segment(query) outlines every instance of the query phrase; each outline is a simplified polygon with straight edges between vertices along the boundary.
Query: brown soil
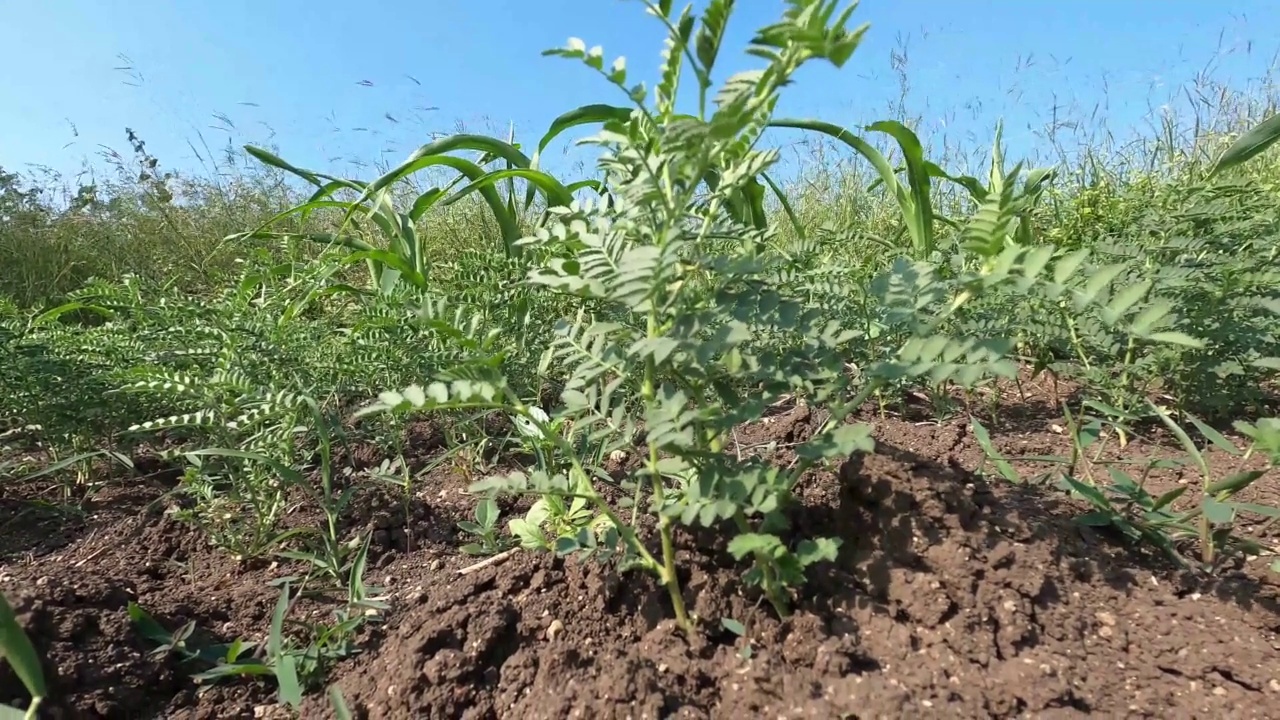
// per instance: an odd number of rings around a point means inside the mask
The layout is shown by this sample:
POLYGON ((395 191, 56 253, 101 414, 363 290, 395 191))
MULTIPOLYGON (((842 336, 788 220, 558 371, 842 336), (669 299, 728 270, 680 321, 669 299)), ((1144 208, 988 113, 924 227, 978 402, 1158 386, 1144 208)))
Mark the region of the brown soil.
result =
MULTIPOLYGON (((1257 561, 1212 582, 1191 579, 1160 557, 1125 547, 1107 533, 1083 531, 1069 520, 1079 509, 1058 493, 975 475, 983 457, 964 419, 935 423, 873 416, 879 453, 850 460, 836 473, 816 473, 803 480, 795 523, 802 533, 843 538, 839 561, 812 569, 792 616, 782 621, 743 584, 720 539, 680 534, 686 603, 702 620, 703 633, 688 639, 675 630, 665 594, 646 576, 618 574, 605 566, 521 552, 470 575, 456 572, 477 559, 460 554, 456 523, 472 511, 464 478, 443 470, 434 474, 408 508, 377 490, 357 496, 351 529, 376 531, 368 583, 386 588, 392 610, 359 640, 364 653, 338 666, 332 676, 358 718, 724 718, 1077 717, 1280 718, 1280 583, 1257 561), (743 623, 743 638, 723 628, 724 618, 743 623)), ((108 490, 74 523, 35 513, 12 492, 0 501, 0 588, 14 603, 54 680, 47 718, 218 718, 289 717, 266 684, 240 680, 201 688, 188 679, 192 669, 155 655, 131 627, 125 609, 134 600, 170 629, 192 619, 212 637, 263 640, 278 591, 267 582, 297 569, 283 565, 236 563, 188 528, 148 511, 122 490, 108 490)), ((1064 452, 1061 418, 1028 405, 986 423, 1001 451, 1011 456, 1064 452)), ((782 464, 820 420, 800 406, 740 429, 737 452, 769 452, 782 464)), ((1109 456, 1177 456, 1165 439, 1153 436, 1109 456)), ((1280 479, 1273 474, 1258 482, 1248 500, 1280 506, 1280 479)), ((324 693, 316 693, 299 712, 303 718, 333 717, 324 693)), ((1152 476, 1155 490, 1196 479, 1175 467, 1152 476)), ((10 670, 0 668, 0 703, 24 696, 10 670)), ((1236 459, 1215 453, 1211 461, 1225 474, 1236 470, 1236 459)), ((381 459, 351 456, 347 463, 368 467, 381 459)))

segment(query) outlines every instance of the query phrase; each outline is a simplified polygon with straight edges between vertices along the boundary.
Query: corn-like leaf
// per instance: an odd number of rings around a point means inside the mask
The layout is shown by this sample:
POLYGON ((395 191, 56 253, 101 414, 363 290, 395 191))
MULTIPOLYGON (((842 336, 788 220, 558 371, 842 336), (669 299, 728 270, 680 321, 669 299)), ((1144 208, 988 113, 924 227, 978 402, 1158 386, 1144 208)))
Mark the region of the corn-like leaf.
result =
MULTIPOLYGON (((452 168, 474 182, 481 180, 488 174, 480 165, 465 159, 444 154, 444 152, 458 148, 459 144, 465 149, 476 149, 487 146, 482 143, 475 143, 473 148, 470 143, 447 143, 455 136, 421 148, 406 161, 374 181, 366 188, 365 193, 353 206, 366 199, 374 193, 389 186, 393 183, 428 167, 442 165, 452 168)), ((516 218, 512 216, 502 198, 492 185, 481 183, 476 189, 487 204, 499 227, 507 256, 516 254, 515 242, 521 235, 516 218)), ((491 139, 493 145, 499 147, 507 144, 491 139)), ((353 208, 348 213, 348 218, 357 210, 353 208)), ((481 136, 463 136, 463 140, 481 136)), ((522 154, 512 148, 513 152, 524 158, 522 154)), ((526 168, 528 163, 527 157, 524 161, 526 168)))
POLYGON ((1210 177, 1224 171, 1240 165, 1258 155, 1280 140, 1280 113, 1263 121, 1233 143, 1218 159, 1209 172, 1210 177))
POLYGON ((327 694, 333 709, 336 720, 352 720, 353 714, 348 706, 339 686, 335 684, 329 687, 327 694))
POLYGON ((542 191, 551 206, 568 206, 573 200, 570 190, 549 174, 537 170, 525 168, 514 168, 506 170, 490 172, 475 180, 446 199, 443 204, 448 206, 484 186, 511 179, 525 179, 542 191))
POLYGON ((898 121, 878 121, 868 126, 867 130, 884 132, 896 140, 903 155, 907 170, 908 186, 914 202, 915 214, 907 220, 912 224, 915 244, 915 258, 920 259, 929 258, 936 249, 933 224, 933 207, 931 197, 931 178, 925 163, 923 146, 916 135, 904 124, 898 121))
POLYGON ((288 172, 313 184, 319 186, 323 185, 322 180, 337 180, 335 178, 296 167, 271 152, 247 144, 244 149, 248 154, 264 164, 288 172))
MULTIPOLYGON (((18 621, 12 607, 4 596, 0 593, 0 659, 7 662, 32 697, 32 703, 28 712, 33 712, 43 698, 47 696, 47 689, 40 661, 33 645, 18 621)), ((24 717, 23 713, 19 712, 18 717, 24 717)))
POLYGON ((923 163, 923 158, 916 153, 919 143, 917 138, 913 144, 914 134, 899 123, 888 122, 875 124, 873 128, 890 134, 905 145, 903 151, 911 154, 908 158, 908 186, 899 181, 894 168, 880 152, 862 138, 835 124, 817 120, 784 118, 771 121, 767 127, 806 130, 826 135, 847 145, 870 162, 884 184, 893 192, 912 241, 911 256, 915 259, 926 259, 936 249, 932 225, 932 206, 922 207, 919 199, 929 197, 929 183, 928 170, 923 163))

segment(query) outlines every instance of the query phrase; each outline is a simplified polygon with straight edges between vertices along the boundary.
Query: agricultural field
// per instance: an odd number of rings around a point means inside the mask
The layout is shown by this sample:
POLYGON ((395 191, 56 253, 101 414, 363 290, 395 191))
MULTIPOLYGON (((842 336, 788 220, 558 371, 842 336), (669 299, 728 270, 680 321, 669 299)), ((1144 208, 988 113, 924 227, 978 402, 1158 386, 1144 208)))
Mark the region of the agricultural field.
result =
POLYGON ((1042 169, 1005 158, 998 132, 983 173, 959 175, 930 158, 909 124, 889 119, 860 129, 776 115, 775 104, 802 65, 849 62, 866 30, 829 0, 792 0, 750 47, 760 71, 711 79, 731 2, 694 15, 655 0, 649 8, 670 30, 660 83, 638 87, 623 66, 575 41, 553 52, 599 78, 605 103, 567 112, 540 138, 442 137, 377 176, 356 180, 315 173, 261 148, 246 148, 260 169, 218 184, 163 174, 139 138, 128 179, 53 205, 16 175, 0 171, 0 644, 0 718, 678 718, 1121 717, 1280 718, 1280 155, 1267 148, 1280 134, 1269 99, 1233 98, 1186 139, 1154 138, 1131 163, 1097 155, 1042 169), (784 182, 770 136, 803 133, 852 159, 784 182), (599 146, 596 173, 567 179, 541 169, 538 153, 575 133, 599 146))

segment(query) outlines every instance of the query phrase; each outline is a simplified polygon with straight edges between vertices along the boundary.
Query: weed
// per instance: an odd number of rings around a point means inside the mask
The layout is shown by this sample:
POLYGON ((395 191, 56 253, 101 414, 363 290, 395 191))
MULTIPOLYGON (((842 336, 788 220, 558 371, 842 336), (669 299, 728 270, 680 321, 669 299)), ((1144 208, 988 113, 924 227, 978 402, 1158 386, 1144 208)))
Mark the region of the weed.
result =
POLYGON ((498 537, 497 528, 500 512, 496 501, 491 498, 484 498, 478 502, 474 512, 474 522, 464 521, 458 523, 459 528, 477 540, 462 546, 461 550, 467 554, 476 555, 493 555, 505 549, 503 541, 498 537))
MULTIPOLYGON (((1070 456, 1022 457, 1022 461, 1048 465, 1051 469, 1029 481, 1034 482, 1054 481, 1061 490, 1087 503, 1091 509, 1075 519, 1083 526, 1112 529, 1131 542, 1149 544, 1182 566, 1210 574, 1218 572, 1227 561, 1246 556, 1275 555, 1278 550, 1259 538, 1234 531, 1241 513, 1267 518, 1269 524, 1280 517, 1280 509, 1233 499, 1267 474, 1270 468, 1238 469, 1215 481, 1204 451, 1166 409, 1151 403, 1150 410, 1175 437, 1185 454, 1177 459, 1111 460, 1102 458, 1109 433, 1120 438, 1134 431, 1122 422, 1139 419, 1132 415, 1116 420, 1112 408, 1107 418, 1068 413, 1068 433, 1072 443, 1070 456), (1199 497, 1186 509, 1175 509, 1175 503, 1187 495, 1192 486, 1184 484, 1156 495, 1147 489, 1152 471, 1178 469, 1190 466, 1200 475, 1199 497), (1186 548, 1192 544, 1199 550, 1194 560, 1186 548)), ((1256 432, 1254 444, 1244 450, 1198 418, 1187 416, 1188 422, 1215 448, 1243 460, 1252 454, 1260 441, 1275 443, 1274 430, 1256 432)), ((1010 482, 1026 482, 1006 457, 994 449, 987 429, 974 419, 970 424, 983 453, 1001 477, 1010 482)), ((1242 427, 1248 437, 1253 426, 1242 427)), ((1279 572, 1280 561, 1273 566, 1279 572)))

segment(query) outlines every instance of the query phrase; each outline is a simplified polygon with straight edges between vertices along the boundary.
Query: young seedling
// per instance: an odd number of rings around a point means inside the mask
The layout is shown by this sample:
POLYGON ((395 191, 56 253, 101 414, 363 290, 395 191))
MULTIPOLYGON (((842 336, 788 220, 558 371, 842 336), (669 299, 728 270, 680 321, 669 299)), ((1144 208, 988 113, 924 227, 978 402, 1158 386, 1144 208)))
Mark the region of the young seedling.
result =
MULTIPOLYGON (((508 529, 524 548, 532 550, 564 549, 571 540, 575 542, 581 531, 591 527, 595 532, 607 529, 607 518, 595 512, 585 494, 590 493, 591 479, 609 479, 599 468, 603 460, 604 444, 593 440, 591 434, 565 418, 553 420, 540 408, 531 405, 528 410, 530 416, 572 448, 576 456, 593 477, 575 477, 584 494, 576 497, 566 497, 556 493, 545 494, 537 499, 523 518, 514 518, 508 522, 508 529)), ((550 477, 562 474, 573 476, 573 464, 564 457, 556 442, 544 436, 538 426, 516 414, 512 419, 525 451, 531 453, 535 460, 534 470, 550 477)))
POLYGON ((156 653, 176 653, 185 661, 207 667, 190 675, 196 683, 214 682, 231 677, 274 677, 280 701, 295 709, 301 704, 304 692, 316 686, 333 663, 357 652, 350 641, 354 632, 366 619, 363 613, 339 614, 338 622, 331 625, 309 623, 304 625, 308 642, 300 644, 285 634, 287 616, 295 598, 288 581, 282 581, 279 599, 274 610, 266 644, 261 646, 238 639, 231 642, 194 647, 188 643, 196 625, 191 621, 175 632, 168 632, 149 614, 134 602, 127 610, 139 634, 157 644, 156 653))
POLYGON ((500 515, 500 510, 496 501, 490 497, 485 497, 478 502, 474 511, 474 521, 462 521, 457 524, 459 528, 478 540, 462 546, 461 550, 467 554, 476 555, 493 555, 505 549, 505 542, 498 536, 497 525, 500 515))
MULTIPOLYGON (((1066 411, 1068 435, 1072 442, 1071 456, 1034 456, 1015 458, 1022 461, 1050 464, 1056 468, 1041 477, 1057 476, 1059 489, 1086 501, 1093 509, 1075 518, 1078 525, 1112 528, 1130 541, 1152 545, 1180 565, 1214 573, 1228 556, 1273 554, 1277 551, 1256 537, 1244 537, 1233 531, 1238 514, 1245 512, 1271 519, 1267 522, 1280 518, 1280 509, 1232 500, 1234 496, 1264 476, 1269 469, 1240 470, 1214 482, 1205 453, 1164 408, 1149 402, 1150 411, 1178 439, 1186 455, 1178 459, 1119 460, 1105 461, 1101 459, 1108 435, 1107 425, 1131 438, 1138 436, 1131 427, 1118 426, 1119 420, 1104 420, 1066 411), (1201 476, 1200 500, 1195 507, 1180 511, 1173 506, 1190 488, 1182 485, 1155 496, 1146 487, 1153 471, 1176 469, 1191 465, 1201 476), (1190 559, 1183 548, 1192 543, 1199 549, 1199 560, 1190 559), (1136 475, 1124 466, 1138 466, 1136 475), (1098 477, 1098 468, 1105 469, 1105 477, 1098 477)), ((1023 481, 1006 457, 996 451, 985 428, 975 419, 970 422, 979 445, 1000 476, 1014 483, 1023 481)), ((1186 418, 1210 444, 1231 455, 1245 459, 1254 449, 1242 450, 1215 429, 1189 414, 1186 418)), ((1248 424, 1241 424, 1242 433, 1264 443, 1279 438, 1248 424)), ((1106 417, 1116 409, 1087 400, 1086 409, 1099 405, 1106 417)))
MULTIPOLYGON (((1253 503, 1239 502, 1233 498, 1267 474, 1268 469, 1239 470, 1222 479, 1214 481, 1204 452, 1162 406, 1150 403, 1151 409, 1177 439, 1201 475, 1201 491, 1198 506, 1179 516, 1179 532, 1185 532, 1186 524, 1193 522, 1200 549, 1200 568, 1210 572, 1218 567, 1224 554, 1241 553, 1255 555, 1276 554, 1276 548, 1270 547, 1259 538, 1242 536, 1235 532, 1235 522, 1239 513, 1250 513, 1274 520, 1280 517, 1280 509, 1253 503)), ((1189 413, 1186 419, 1214 446, 1230 455, 1241 457, 1246 454, 1220 433, 1189 413)), ((1181 496, 1184 487, 1170 492, 1181 496)))

